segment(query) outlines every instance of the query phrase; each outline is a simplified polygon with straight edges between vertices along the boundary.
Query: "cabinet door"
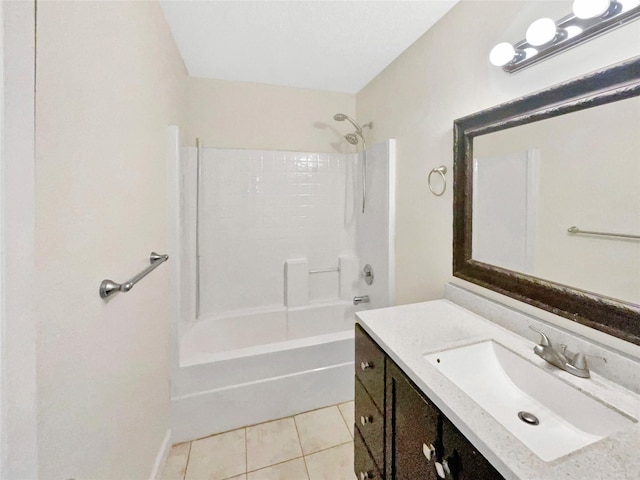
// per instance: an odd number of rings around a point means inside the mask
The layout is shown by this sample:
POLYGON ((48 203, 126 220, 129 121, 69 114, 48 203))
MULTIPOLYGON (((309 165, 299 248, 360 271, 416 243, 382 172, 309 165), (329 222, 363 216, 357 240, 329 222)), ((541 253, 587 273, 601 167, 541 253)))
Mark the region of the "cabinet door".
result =
POLYGON ((442 442, 444 449, 443 459, 446 463, 447 468, 446 477, 455 480, 474 480, 478 479, 487 480, 503 480, 504 478, 475 448, 467 438, 441 413, 442 423, 442 442))
POLYGON ((387 478, 395 480, 433 480, 437 479, 434 463, 435 459, 433 452, 437 439, 437 429, 438 411, 431 405, 423 400, 422 396, 416 391, 396 366, 388 362, 387 367, 387 412, 388 428, 387 445, 389 445, 387 462, 389 466, 387 478))
POLYGON ((387 443, 390 447, 387 454, 388 478, 395 480, 441 480, 505 480, 484 457, 483 457, 440 410, 436 407, 420 392, 413 385, 401 370, 392 361, 387 361, 387 420, 387 443))

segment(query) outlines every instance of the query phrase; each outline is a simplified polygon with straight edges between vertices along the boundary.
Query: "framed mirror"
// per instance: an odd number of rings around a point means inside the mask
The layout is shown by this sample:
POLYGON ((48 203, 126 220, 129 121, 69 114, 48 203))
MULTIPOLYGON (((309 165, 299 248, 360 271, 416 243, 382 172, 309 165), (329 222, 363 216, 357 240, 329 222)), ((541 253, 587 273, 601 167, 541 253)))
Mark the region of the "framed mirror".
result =
POLYGON ((454 199, 453 272, 455 276, 636 344, 640 345, 640 56, 630 60, 547 89, 456 120, 454 124, 454 199))

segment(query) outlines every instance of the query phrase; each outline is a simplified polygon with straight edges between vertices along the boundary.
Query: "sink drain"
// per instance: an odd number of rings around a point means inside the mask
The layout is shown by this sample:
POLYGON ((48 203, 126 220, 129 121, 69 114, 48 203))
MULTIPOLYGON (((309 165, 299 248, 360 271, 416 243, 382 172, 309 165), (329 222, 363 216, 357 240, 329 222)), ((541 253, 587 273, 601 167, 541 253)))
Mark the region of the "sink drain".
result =
POLYGON ((537 425, 540 423, 539 422, 538 418, 534 415, 528 412, 522 411, 518 412, 518 417, 524 422, 531 425, 537 425))

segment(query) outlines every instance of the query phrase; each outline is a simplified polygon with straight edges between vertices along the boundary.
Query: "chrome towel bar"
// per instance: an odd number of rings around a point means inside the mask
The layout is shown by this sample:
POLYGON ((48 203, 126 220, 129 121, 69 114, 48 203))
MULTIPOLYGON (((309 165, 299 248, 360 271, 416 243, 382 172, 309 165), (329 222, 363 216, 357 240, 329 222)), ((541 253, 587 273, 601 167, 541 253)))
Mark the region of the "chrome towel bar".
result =
POLYGON ((150 266, 137 275, 132 278, 128 281, 122 284, 120 284, 108 279, 103 280, 100 286, 99 293, 101 298, 105 299, 116 292, 129 292, 133 287, 138 282, 161 264, 168 260, 169 256, 167 255, 162 255, 155 252, 151 252, 149 260, 150 266))
POLYGON ((600 232, 583 230, 580 229, 576 226, 572 226, 567 229, 567 231, 572 234, 586 234, 604 236, 623 238, 636 239, 640 239, 640 235, 627 234, 613 233, 600 232))
POLYGON ((333 268, 328 268, 309 270, 308 273, 311 274, 323 273, 334 272, 339 272, 341 268, 337 267, 331 267, 333 268))

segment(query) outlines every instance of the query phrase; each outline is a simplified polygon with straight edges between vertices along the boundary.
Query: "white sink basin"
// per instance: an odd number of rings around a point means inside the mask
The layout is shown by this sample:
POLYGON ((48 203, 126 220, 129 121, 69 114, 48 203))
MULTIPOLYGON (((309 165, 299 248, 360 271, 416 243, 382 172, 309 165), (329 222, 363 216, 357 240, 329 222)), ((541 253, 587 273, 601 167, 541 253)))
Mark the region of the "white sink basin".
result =
POLYGON ((544 461, 551 461, 597 441, 636 422, 596 400, 584 394, 492 340, 479 343, 425 355, 424 357, 544 461), (527 412, 534 415, 539 421, 538 425, 529 424, 519 418, 518 412, 527 412))

